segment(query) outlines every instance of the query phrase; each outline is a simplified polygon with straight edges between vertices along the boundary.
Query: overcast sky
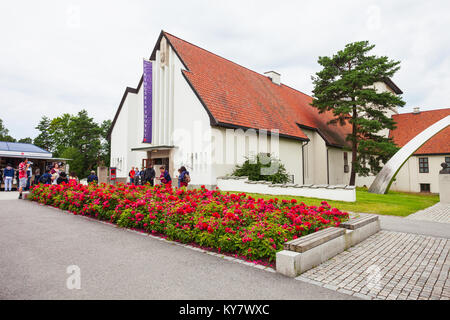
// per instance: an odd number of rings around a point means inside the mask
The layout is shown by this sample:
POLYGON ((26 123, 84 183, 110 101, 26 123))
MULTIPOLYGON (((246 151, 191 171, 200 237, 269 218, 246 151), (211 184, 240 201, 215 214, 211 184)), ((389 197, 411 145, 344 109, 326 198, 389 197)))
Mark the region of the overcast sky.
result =
POLYGON ((310 94, 312 89, 311 76, 318 71, 317 56, 332 54, 351 41, 367 40, 376 45, 374 52, 401 61, 401 69, 392 80, 404 91, 405 106, 401 112, 409 112, 417 105, 423 110, 450 107, 450 19, 450 1, 408 1, 404 0, 388 1, 273 1, 192 1, 161 0, 157 1, 64 1, 0 1, 0 116, 14 138, 35 137, 37 132, 34 128, 42 116, 54 117, 63 113, 75 113, 84 108, 98 121, 113 118, 126 86, 136 87, 142 71, 142 57, 149 57, 161 29, 261 73, 272 69, 281 73, 283 83, 310 94))

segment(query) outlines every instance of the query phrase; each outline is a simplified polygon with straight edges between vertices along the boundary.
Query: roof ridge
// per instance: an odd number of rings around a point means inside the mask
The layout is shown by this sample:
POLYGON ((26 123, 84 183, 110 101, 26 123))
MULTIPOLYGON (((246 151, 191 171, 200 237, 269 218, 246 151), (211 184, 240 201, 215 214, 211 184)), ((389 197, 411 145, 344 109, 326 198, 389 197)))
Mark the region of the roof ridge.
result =
MULTIPOLYGON (((449 109, 450 111, 450 107, 446 107, 448 108, 443 108, 427 110, 420 110, 418 114, 422 113, 427 112, 432 112, 445 110, 449 109)), ((412 114, 416 114, 418 113, 414 113, 414 111, 411 112, 399 113, 395 115, 392 116, 398 116, 412 114)))
MULTIPOLYGON (((203 48, 199 46, 181 38, 170 33, 165 31, 162 32, 191 45, 209 53, 229 62, 230 62, 238 66, 248 70, 261 76, 267 78, 265 75, 258 72, 242 65, 224 57, 217 54, 209 50, 203 48)), ((298 92, 308 97, 312 98, 312 96, 301 91, 300 90, 288 85, 284 83, 280 83, 281 86, 284 86, 290 89, 298 92)))
MULTIPOLYGON (((190 45, 191 45, 200 49, 215 56, 231 63, 237 66, 245 69, 265 78, 269 78, 267 76, 249 68, 242 65, 238 63, 219 55, 211 51, 206 49, 199 46, 172 34, 163 30, 163 33, 171 36, 190 45)), ((283 85, 289 88, 297 91, 305 95, 310 96, 302 92, 283 83, 280 83, 280 85, 283 85)))

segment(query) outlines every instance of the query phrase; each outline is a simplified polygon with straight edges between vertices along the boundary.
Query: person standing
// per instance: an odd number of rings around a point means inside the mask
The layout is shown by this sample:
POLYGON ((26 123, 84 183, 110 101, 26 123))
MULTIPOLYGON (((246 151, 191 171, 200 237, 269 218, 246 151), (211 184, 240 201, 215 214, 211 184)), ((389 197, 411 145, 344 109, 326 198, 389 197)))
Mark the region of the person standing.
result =
POLYGON ((69 181, 69 179, 68 179, 66 174, 63 170, 62 173, 61 171, 57 180, 57 184, 59 185, 63 183, 68 183, 69 181))
POLYGON ((58 163, 55 163, 53 168, 50 170, 50 174, 52 175, 51 181, 52 179, 52 184, 55 185, 57 184, 57 179, 59 176, 60 168, 58 163))
POLYGON ((0 187, 1 189, 1 185, 3 182, 3 171, 4 170, 0 169, 0 187))
POLYGON ((5 168, 3 172, 4 172, 5 190, 6 191, 11 191, 12 189, 12 182, 14 178, 14 170, 11 165, 11 164, 8 163, 6 168, 5 168))
POLYGON ((36 185, 39 183, 39 180, 41 176, 40 172, 40 168, 36 168, 34 177, 34 181, 33 184, 36 185))
POLYGON ((50 185, 52 181, 51 182, 52 176, 49 169, 46 169, 45 173, 39 178, 38 183, 41 183, 45 185, 50 185))
POLYGON ((189 182, 190 182, 190 178, 189 173, 185 167, 183 165, 179 170, 180 173, 178 177, 178 183, 179 187, 187 187, 189 182))
POLYGON ((134 180, 134 185, 136 185, 136 186, 140 184, 140 172, 138 167, 136 167, 135 170, 136 170, 134 180))
POLYGON ((161 183, 167 186, 171 186, 172 180, 169 173, 165 168, 166 167, 162 166, 160 168, 160 177, 156 178, 157 179, 161 181, 161 183))
POLYGON ((27 182, 26 186, 25 191, 28 191, 29 190, 31 185, 32 171, 32 166, 31 168, 32 162, 29 161, 29 166, 27 170, 27 182))
POLYGON ((27 173, 30 166, 29 162, 28 164, 28 159, 24 159, 24 161, 19 164, 19 199, 22 199, 22 193, 25 188, 26 188, 27 184, 27 173))
POLYGON ((134 167, 132 167, 129 173, 130 181, 131 184, 134 184, 134 180, 136 172, 134 169, 134 167))
POLYGON ((143 166, 140 171, 140 174, 139 179, 140 177, 139 185, 144 185, 146 183, 145 180, 145 169, 143 166))
POLYGON ((91 171, 91 173, 87 178, 87 180, 88 184, 93 183, 98 183, 98 178, 96 174, 95 175, 95 171, 91 171))
POLYGON ((153 164, 150 164, 149 167, 146 168, 144 172, 144 184, 146 183, 150 183, 151 186, 154 186, 154 181, 156 174, 156 173, 153 167, 153 164))

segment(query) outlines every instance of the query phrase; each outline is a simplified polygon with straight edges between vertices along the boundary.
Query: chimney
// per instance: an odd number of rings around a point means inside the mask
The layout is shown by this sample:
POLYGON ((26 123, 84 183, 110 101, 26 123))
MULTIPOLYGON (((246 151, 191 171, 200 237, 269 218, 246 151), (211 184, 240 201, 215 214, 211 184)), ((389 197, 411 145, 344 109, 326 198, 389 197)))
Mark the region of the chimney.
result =
POLYGON ((413 110, 413 114, 419 114, 420 112, 420 107, 414 107, 413 110))
POLYGON ((265 75, 271 79, 274 84, 280 85, 281 83, 281 75, 278 73, 274 71, 269 71, 264 73, 264 75, 265 75))

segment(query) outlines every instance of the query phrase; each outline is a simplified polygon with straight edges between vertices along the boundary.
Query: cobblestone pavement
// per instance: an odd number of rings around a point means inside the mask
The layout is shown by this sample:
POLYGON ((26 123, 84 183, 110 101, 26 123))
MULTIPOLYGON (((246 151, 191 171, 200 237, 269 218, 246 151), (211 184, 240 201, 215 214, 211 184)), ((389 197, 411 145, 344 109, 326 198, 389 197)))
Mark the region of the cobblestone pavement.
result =
POLYGON ((450 279, 449 275, 450 263, 449 251, 450 247, 450 239, 388 231, 381 231, 366 240, 316 267, 300 275, 297 279, 364 299, 386 299, 390 300, 397 299, 401 300, 410 299, 421 300, 426 299, 438 300, 436 299, 450 300, 450 279))
POLYGON ((439 222, 450 223, 450 204, 437 203, 435 205, 407 216, 407 218, 405 219, 424 220, 439 222))

